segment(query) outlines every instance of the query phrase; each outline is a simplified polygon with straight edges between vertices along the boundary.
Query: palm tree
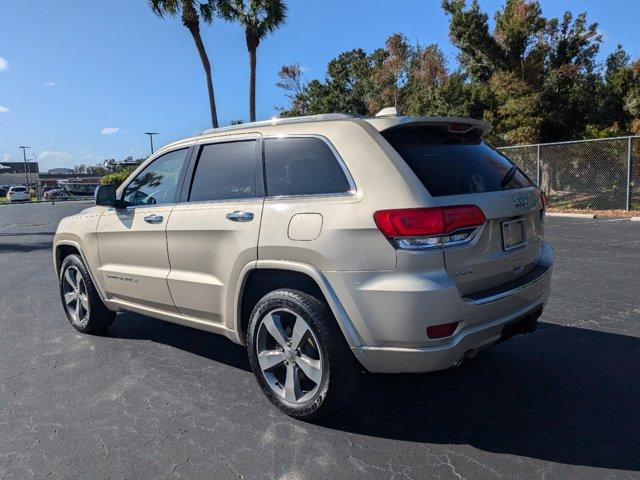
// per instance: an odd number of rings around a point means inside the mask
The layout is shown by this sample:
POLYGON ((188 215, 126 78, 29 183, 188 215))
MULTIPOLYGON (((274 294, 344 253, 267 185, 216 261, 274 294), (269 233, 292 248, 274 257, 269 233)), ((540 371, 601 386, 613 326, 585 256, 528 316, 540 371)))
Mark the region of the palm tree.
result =
POLYGON ((181 15, 182 23, 189 31, 193 38, 201 60, 205 72, 210 106, 211 119, 213 128, 217 128, 218 124, 211 69, 211 65, 204 46, 200 33, 200 16, 208 25, 212 22, 214 15, 214 6, 211 1, 205 3, 201 3, 196 0, 149 0, 150 6, 154 13, 161 17, 166 15, 173 16, 181 15))
POLYGON ((256 69, 256 52, 261 40, 268 34, 276 30, 286 20, 287 7, 283 0, 216 0, 218 14, 225 20, 238 22, 244 28, 250 63, 250 86, 249 91, 250 115, 250 121, 256 121, 255 106, 256 93, 255 89, 256 69))

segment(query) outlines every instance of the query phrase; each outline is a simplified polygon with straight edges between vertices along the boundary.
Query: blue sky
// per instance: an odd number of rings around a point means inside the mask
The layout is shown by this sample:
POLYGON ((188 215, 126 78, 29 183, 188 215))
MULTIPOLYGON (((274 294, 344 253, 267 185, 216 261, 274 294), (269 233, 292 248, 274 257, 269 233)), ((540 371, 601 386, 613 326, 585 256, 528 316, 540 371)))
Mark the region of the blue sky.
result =
MULTIPOLYGON (((108 158, 140 157, 148 154, 148 139, 142 133, 151 130, 160 132, 155 143, 164 144, 210 127, 203 71, 190 35, 177 20, 157 18, 150 10, 145 0, 0 0, 0 161, 22 160, 19 145, 31 145, 30 157, 37 157, 42 171, 57 166, 72 166, 79 163, 93 164, 108 158)), ((286 104, 284 96, 275 86, 279 66, 298 61, 305 69, 307 79, 322 78, 328 61, 342 51, 357 47, 369 50, 382 46, 386 37, 395 32, 402 32, 411 40, 425 44, 438 43, 447 55, 451 66, 455 65, 455 51, 448 40, 448 23, 438 0, 289 0, 289 18, 285 25, 261 44, 258 59, 258 118, 271 118, 276 112, 275 106, 286 104)), ((214 83, 221 125, 248 117, 248 63, 243 34, 239 27, 219 21, 203 29, 203 37, 213 64, 214 83)), ((573 12, 587 11, 590 20, 599 22, 604 38, 600 56, 602 60, 620 42, 635 59, 640 56, 637 23, 640 16, 640 2, 632 0, 541 0, 544 16, 558 16, 567 9, 573 12)), ((480 0, 481 6, 492 14, 502 4, 502 0, 480 0)))

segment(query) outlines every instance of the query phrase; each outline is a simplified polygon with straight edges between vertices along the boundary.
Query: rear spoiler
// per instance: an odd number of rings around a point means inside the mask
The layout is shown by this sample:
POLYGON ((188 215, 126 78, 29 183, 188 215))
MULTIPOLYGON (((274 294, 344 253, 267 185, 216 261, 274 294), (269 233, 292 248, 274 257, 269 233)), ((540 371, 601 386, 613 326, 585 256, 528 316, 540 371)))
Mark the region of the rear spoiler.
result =
POLYGON ((474 119, 458 117, 428 117, 406 116, 380 116, 382 117, 362 118, 369 123, 380 132, 388 130, 395 127, 408 126, 445 126, 453 133, 465 133, 475 129, 480 130, 482 137, 490 132, 492 128, 490 124, 474 119))

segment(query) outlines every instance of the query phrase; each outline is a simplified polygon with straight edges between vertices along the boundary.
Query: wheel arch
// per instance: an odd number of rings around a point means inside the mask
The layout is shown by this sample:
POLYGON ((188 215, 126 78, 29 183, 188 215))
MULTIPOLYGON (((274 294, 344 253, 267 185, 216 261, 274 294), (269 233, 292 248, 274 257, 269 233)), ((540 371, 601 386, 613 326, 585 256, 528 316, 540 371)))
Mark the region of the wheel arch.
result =
POLYGON ((279 288, 290 288, 302 291, 318 298, 325 303, 333 315, 349 346, 353 347, 361 345, 362 343, 352 323, 335 292, 323 274, 314 267, 303 263, 279 260, 260 260, 245 267, 242 272, 236 290, 235 309, 235 322, 234 329, 237 333, 239 341, 244 344, 250 314, 258 300, 267 293, 279 288))
POLYGON ((60 270, 63 260, 68 256, 72 254, 78 254, 83 258, 79 245, 75 242, 67 240, 57 243, 54 247, 54 266, 57 276, 61 275, 60 274, 60 270))
POLYGON ((74 254, 78 254, 82 260, 101 299, 104 303, 106 297, 102 288, 102 284, 98 282, 84 253, 79 242, 75 240, 65 238, 54 242, 53 257, 56 277, 60 278, 60 269, 65 258, 69 255, 74 254))

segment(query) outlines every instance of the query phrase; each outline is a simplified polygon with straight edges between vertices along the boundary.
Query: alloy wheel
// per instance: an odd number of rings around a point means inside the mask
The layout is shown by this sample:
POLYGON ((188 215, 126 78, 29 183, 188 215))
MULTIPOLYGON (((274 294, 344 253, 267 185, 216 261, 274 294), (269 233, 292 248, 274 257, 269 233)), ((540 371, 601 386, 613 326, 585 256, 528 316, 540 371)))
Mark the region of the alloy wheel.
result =
POLYGON ((256 351, 259 365, 263 375, 270 389, 284 401, 290 404, 300 404, 311 400, 319 390, 321 385, 325 366, 317 338, 307 322, 302 317, 291 310, 284 308, 278 308, 268 312, 261 320, 256 339, 256 351))
POLYGON ((85 325, 88 320, 90 309, 86 285, 80 271, 74 266, 69 266, 65 271, 63 277, 63 296, 65 308, 73 323, 79 326, 85 325))

